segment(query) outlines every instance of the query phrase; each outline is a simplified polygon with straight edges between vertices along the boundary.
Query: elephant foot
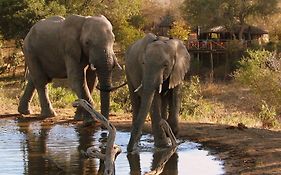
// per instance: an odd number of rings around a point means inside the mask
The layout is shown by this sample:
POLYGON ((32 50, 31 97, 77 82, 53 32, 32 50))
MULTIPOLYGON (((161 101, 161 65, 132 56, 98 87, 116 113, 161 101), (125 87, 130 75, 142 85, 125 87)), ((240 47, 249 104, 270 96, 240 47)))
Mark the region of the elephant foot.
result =
POLYGON ((25 109, 18 109, 18 111, 20 114, 27 115, 31 114, 31 111, 27 109, 23 110, 25 109))
POLYGON ((155 144, 154 142, 155 147, 160 148, 168 148, 170 144, 170 140, 166 137, 167 138, 155 139, 155 144))
POLYGON ((28 115, 32 113, 31 112, 28 108, 29 107, 25 107, 21 105, 19 105, 18 110, 19 113, 24 115, 28 115))
POLYGON ((53 110, 49 110, 47 111, 42 111, 40 115, 40 116, 44 118, 48 118, 57 116, 56 112, 53 110))

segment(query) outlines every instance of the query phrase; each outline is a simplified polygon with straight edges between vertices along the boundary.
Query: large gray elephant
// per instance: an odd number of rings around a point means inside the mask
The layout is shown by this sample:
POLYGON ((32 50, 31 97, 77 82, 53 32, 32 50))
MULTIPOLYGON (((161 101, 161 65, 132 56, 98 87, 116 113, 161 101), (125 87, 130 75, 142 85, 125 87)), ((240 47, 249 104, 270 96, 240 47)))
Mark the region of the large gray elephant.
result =
POLYGON ((158 37, 150 33, 143 38, 137 41, 127 50, 125 58, 126 68, 126 72, 133 112, 133 120, 130 140, 127 149, 128 152, 132 152, 134 149, 141 136, 141 131, 147 115, 150 111, 152 122, 152 132, 154 136, 155 146, 160 147, 165 147, 168 145, 168 141, 164 132, 159 123, 162 118, 166 119, 176 135, 178 131, 178 118, 181 102, 181 91, 182 85, 185 75, 188 71, 190 66, 190 56, 183 42, 177 39, 171 39, 164 37, 158 37))
MULTIPOLYGON (((101 108, 101 112, 107 119, 109 114, 109 103, 110 97, 109 93, 111 89, 112 70, 115 65, 119 66, 113 48, 115 37, 112 31, 112 26, 105 16, 87 16, 71 15, 65 18, 56 16, 41 20, 31 28, 24 41, 24 54, 26 63, 29 71, 28 77, 28 82, 19 104, 18 111, 22 114, 30 114, 29 105, 36 88, 38 93, 41 109, 41 116, 46 117, 56 116, 56 114, 49 100, 46 87, 47 83, 51 82, 53 78, 67 78, 71 87, 79 98, 84 99, 93 104, 91 93, 96 83, 97 76, 100 84, 101 108)), ((82 108, 78 108, 75 115, 76 119, 83 119, 87 114, 82 108)))

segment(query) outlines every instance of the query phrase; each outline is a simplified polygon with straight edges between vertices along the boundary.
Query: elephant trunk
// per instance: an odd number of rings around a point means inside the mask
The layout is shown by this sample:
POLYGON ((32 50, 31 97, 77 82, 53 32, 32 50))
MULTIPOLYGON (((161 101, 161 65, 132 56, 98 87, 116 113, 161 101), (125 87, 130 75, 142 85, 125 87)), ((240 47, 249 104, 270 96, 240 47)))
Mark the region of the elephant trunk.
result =
POLYGON ((134 148, 135 145, 139 140, 141 136, 142 129, 145 122, 145 120, 150 110, 152 103, 155 91, 154 89, 148 90, 144 88, 143 91, 141 101, 140 109, 136 119, 136 121, 134 121, 133 126, 131 133, 130 141, 129 141, 127 149, 128 152, 132 152, 134 148))
POLYGON ((100 91, 101 109, 101 114, 107 118, 107 119, 109 118, 109 114, 110 98, 110 93, 112 78, 112 72, 111 70, 101 69, 97 69, 97 73, 98 79, 100 83, 100 91))

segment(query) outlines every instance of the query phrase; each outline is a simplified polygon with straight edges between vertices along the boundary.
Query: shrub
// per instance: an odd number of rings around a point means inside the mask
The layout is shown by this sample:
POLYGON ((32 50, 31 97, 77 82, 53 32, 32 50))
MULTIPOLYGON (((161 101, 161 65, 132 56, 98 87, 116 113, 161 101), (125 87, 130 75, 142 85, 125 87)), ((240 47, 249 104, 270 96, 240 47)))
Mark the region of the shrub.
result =
POLYGON ((261 110, 259 114, 259 117, 261 121, 264 128, 270 128, 278 126, 279 123, 277 119, 276 118, 276 111, 274 107, 269 107, 265 101, 262 101, 261 110))
POLYGON ((123 87, 118 89, 112 93, 111 94, 111 101, 110 106, 111 104, 111 110, 115 112, 124 112, 126 113, 131 111, 131 102, 129 96, 129 91, 127 87, 123 87))
POLYGON ((171 29, 169 30, 168 35, 172 37, 175 37, 181 40, 187 40, 188 38, 189 32, 190 34, 190 29, 185 23, 183 20, 179 20, 174 22, 171 29))
MULTIPOLYGON (((62 108, 71 106, 73 102, 77 99, 77 96, 69 89, 61 87, 53 87, 53 84, 51 83, 47 85, 48 90, 48 94, 51 102, 52 102, 53 106, 58 108, 62 108)), ((34 99, 33 102, 34 104, 39 105, 39 101, 38 94, 36 94, 34 99)))
POLYGON ((199 78, 198 76, 193 76, 188 84, 187 82, 186 82, 183 87, 182 103, 181 114, 184 116, 191 115, 193 116, 197 114, 197 110, 199 106, 200 100, 202 99, 200 83, 199 78))
POLYGON ((280 59, 272 52, 261 50, 251 50, 247 51, 248 55, 242 59, 239 63, 239 68, 234 74, 234 76, 237 81, 251 89, 256 95, 260 101, 265 101, 269 105, 275 107, 278 112, 281 112, 281 95, 280 72, 279 68, 280 59))

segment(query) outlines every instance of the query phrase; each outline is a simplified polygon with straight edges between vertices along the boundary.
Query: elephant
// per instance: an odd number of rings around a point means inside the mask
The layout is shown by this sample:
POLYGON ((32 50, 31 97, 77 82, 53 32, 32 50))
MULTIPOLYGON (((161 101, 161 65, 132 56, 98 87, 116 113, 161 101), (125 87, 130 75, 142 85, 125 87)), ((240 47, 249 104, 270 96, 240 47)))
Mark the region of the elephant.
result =
POLYGON ((152 132, 154 136, 154 145, 157 147, 168 147, 169 141, 159 123, 162 118, 168 122, 174 134, 177 134, 179 129, 178 123, 178 119, 181 103, 181 91, 184 78, 190 67, 190 56, 184 44, 181 40, 164 37, 158 37, 152 33, 148 33, 141 39, 132 44, 128 49, 125 55, 125 70, 130 97, 132 104, 132 109, 133 113, 131 134, 127 149, 128 153, 133 152, 137 143, 140 139, 143 125, 149 112, 152 120, 152 132))
MULTIPOLYGON (((31 113, 29 106, 36 88, 38 94, 41 110, 41 117, 52 117, 57 115, 50 102, 47 92, 47 84, 51 82, 53 78, 67 78, 71 88, 74 91, 78 98, 87 100, 93 106, 93 101, 91 95, 92 90, 96 85, 96 79, 98 79, 100 86, 101 108, 101 112, 107 119, 109 115, 109 106, 111 86, 112 76, 112 71, 115 66, 120 66, 113 50, 113 46, 115 39, 111 23, 105 16, 90 16, 70 15, 67 17, 55 16, 40 20, 31 28, 24 40, 23 47, 24 56, 28 71, 27 80, 27 84, 18 106, 18 112, 22 114, 27 115, 31 113)), ((85 119, 90 114, 80 107, 76 110, 74 119, 85 119)))

